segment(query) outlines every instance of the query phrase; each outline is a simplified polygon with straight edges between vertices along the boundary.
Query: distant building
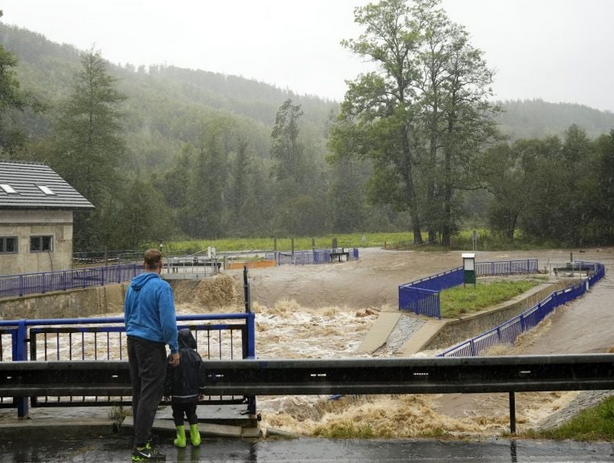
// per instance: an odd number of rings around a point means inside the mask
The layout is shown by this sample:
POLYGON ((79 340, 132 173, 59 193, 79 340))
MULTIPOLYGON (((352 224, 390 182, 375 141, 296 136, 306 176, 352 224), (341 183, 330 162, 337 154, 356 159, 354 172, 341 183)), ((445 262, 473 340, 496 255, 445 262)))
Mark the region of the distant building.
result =
POLYGON ((49 167, 40 163, 0 161, 0 275, 16 274, 67 269, 71 268, 73 245, 73 211, 93 209, 93 205, 49 167))

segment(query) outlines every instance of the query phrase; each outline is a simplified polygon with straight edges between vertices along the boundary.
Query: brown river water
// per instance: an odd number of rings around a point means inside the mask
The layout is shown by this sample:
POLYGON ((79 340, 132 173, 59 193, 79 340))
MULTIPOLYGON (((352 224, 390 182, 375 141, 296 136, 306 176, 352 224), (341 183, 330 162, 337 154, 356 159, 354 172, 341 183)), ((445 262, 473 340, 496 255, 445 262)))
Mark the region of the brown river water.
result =
MULTIPOLYGON (((394 310, 398 301, 398 285, 462 265, 461 252, 386 251, 379 249, 361 249, 359 261, 326 265, 290 266, 250 270, 253 309, 256 314, 256 353, 260 359, 299 359, 366 358, 369 354, 358 354, 356 350, 382 310, 394 310)), ((346 396, 334 401, 327 396, 258 397, 258 407, 264 426, 304 435, 314 435, 337 429, 369 429, 375 437, 407 437, 449 435, 456 436, 493 437, 509 431, 508 394, 374 395, 346 396)), ((501 346, 491 350, 490 355, 554 354, 604 352, 614 344, 614 283, 607 272, 606 277, 594 286, 588 294, 565 306, 561 306, 538 327, 520 337, 514 346, 501 346)), ((242 271, 229 271, 222 275, 204 280, 190 289, 175 291, 178 313, 225 313, 243 311, 242 271)), ((603 249, 502 252, 477 252, 477 261, 487 261, 538 258, 540 270, 545 271, 570 261, 572 251, 574 259, 605 263, 608 273, 614 266, 614 248, 603 249)), ((541 422, 556 412, 567 408, 578 396, 578 392, 517 393, 516 406, 518 432, 540 426, 541 422)), ((420 352, 418 356, 435 356, 438 352, 420 352)), ((378 357, 395 354, 390 352, 378 352, 378 357)))
MULTIPOLYGON (((257 356, 268 359, 295 358, 367 358, 369 354, 357 354, 356 349, 377 318, 379 311, 396 306, 398 298, 398 285, 459 266, 463 263, 459 252, 406 252, 363 249, 358 262, 312 266, 285 266, 250 271, 257 328, 257 356)), ((329 396, 260 397, 257 404, 265 426, 305 435, 313 435, 335 429, 369 428, 376 437, 407 437, 425 435, 496 436, 509 431, 508 394, 443 395, 396 395, 348 396, 332 401, 329 396)), ((546 354, 604 352, 614 343, 611 327, 614 316, 614 286, 608 274, 585 296, 560 308, 537 328, 521 336, 514 346, 502 346, 491 350, 490 355, 546 354)), ((540 270, 546 271, 573 259, 602 262, 610 271, 614 265, 614 248, 565 251, 477 252, 478 261, 538 258, 540 270)), ((516 394, 517 431, 538 427, 543 420, 572 403, 579 393, 550 392, 516 394)), ((198 312, 200 303, 196 300, 178 304, 179 311, 198 312)), ((241 299, 241 290, 237 287, 233 302, 241 299)), ((241 273, 228 272, 239 282, 241 273)), ((435 355, 439 352, 420 352, 420 356, 435 355)), ((377 356, 394 354, 389 352, 377 356)))

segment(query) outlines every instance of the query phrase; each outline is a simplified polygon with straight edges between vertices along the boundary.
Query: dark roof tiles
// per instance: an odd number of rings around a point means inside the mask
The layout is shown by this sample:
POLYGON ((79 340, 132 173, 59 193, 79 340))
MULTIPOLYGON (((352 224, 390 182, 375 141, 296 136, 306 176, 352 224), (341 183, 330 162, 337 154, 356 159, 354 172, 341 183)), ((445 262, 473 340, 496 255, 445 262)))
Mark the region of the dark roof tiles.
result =
POLYGON ((49 167, 45 164, 24 162, 0 161, 0 185, 10 185, 17 193, 8 193, 0 186, 0 209, 90 209, 94 207, 91 203, 49 167), (47 194, 38 186, 46 186, 55 194, 47 194))

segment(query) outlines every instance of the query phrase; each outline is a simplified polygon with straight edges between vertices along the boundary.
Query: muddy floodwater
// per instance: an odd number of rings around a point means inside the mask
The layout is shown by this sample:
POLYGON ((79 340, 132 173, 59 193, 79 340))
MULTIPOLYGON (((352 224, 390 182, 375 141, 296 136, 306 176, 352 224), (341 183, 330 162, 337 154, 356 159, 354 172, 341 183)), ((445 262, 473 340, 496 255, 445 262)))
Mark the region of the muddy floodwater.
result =
MULTIPOLYGON (((399 285, 462 265, 461 252, 405 252, 361 248, 359 261, 323 265, 285 266, 250 270, 253 309, 256 314, 256 354, 260 359, 317 359, 387 357, 395 355, 394 349, 379 350, 374 354, 357 353, 357 349, 382 311, 397 309, 399 285)), ((371 395, 347 396, 334 400, 327 396, 258 397, 258 410, 263 419, 261 426, 308 436, 325 435, 345 430, 381 438, 433 437, 442 435, 485 439, 496 438, 509 431, 508 394, 449 394, 445 395, 371 395)), ((606 352, 614 343, 614 283, 609 275, 614 266, 614 248, 565 251, 477 252, 478 261, 489 261, 538 258, 541 271, 564 265, 570 258, 606 264, 606 276, 583 297, 558 309, 535 329, 521 336, 514 346, 500 346, 490 351, 490 355, 555 354, 606 352)), ((175 293, 178 314, 243 312, 242 271, 232 271, 179 288, 175 293)), ((578 392, 516 393, 517 432, 540 427, 570 415, 593 402, 578 392)), ((416 356, 434 356, 440 351, 420 352, 416 356)), ((52 414, 54 410, 40 409, 36 414, 52 414)))
MULTIPOLYGON (((462 265, 461 252, 408 252, 361 249, 360 259, 355 262, 308 266, 285 266, 251 270, 252 297, 257 329, 257 356, 264 359, 303 358, 318 359, 369 357, 355 352, 382 310, 394 310, 398 300, 398 285, 462 265)), ((335 401, 326 396, 262 397, 257 402, 265 426, 305 435, 326 435, 329 431, 343 429, 367 429, 376 437, 408 437, 442 435, 485 437, 499 436, 509 430, 508 394, 453 395, 401 395, 347 396, 335 401)), ((559 308, 536 329, 521 336, 515 345, 493 349, 491 355, 543 354, 605 352, 614 342, 611 326, 614 319, 614 285, 608 273, 586 296, 559 308)), ((477 252, 477 261, 488 261, 538 258, 540 270, 545 271, 574 259, 604 263, 608 272, 614 265, 614 249, 598 249, 504 252, 477 252)), ((538 427, 550 416, 574 405, 579 392, 517 393, 517 431, 538 427)), ((228 275, 240 282, 240 272, 228 272, 222 280, 229 303, 240 310, 241 293, 238 285, 233 295, 228 289, 228 275)), ((203 306, 196 297, 185 303, 179 297, 178 310, 183 313, 202 312, 203 306)), ((376 353, 378 357, 395 355, 389 351, 376 353)), ((418 356, 433 356, 438 352, 421 352, 418 356)))

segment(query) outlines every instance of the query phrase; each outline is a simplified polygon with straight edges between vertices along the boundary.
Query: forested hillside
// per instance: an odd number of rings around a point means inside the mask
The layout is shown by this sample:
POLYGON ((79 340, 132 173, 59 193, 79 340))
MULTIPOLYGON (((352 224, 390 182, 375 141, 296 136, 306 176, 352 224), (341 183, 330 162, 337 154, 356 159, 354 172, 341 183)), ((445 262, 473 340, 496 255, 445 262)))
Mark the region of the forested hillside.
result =
MULTIPOLYGON (((0 60, 8 89, 18 81, 18 99, 0 108, 0 158, 45 161, 97 205, 95 212, 77 217, 76 249, 129 248, 146 241, 176 238, 217 238, 227 236, 306 236, 332 232, 410 230, 416 221, 391 187, 395 173, 380 154, 394 149, 391 134, 354 130, 348 109, 352 92, 343 103, 298 94, 246 78, 161 65, 146 68, 104 62, 104 51, 85 51, 51 42, 39 34, 0 23, 0 60), (100 111, 87 130, 94 130, 100 139, 84 141, 84 114, 100 111), (88 82, 98 82, 102 104, 86 100, 88 82), (372 144, 378 140, 388 145, 384 151, 372 144), (336 118, 346 108, 345 118, 336 118)), ((483 141, 469 149, 477 156, 463 170, 471 171, 471 201, 459 185, 437 186, 444 175, 436 172, 442 148, 428 151, 427 115, 412 128, 417 193, 430 199, 416 202, 428 223, 429 241, 454 232, 471 216, 472 224, 490 224, 493 230, 512 238, 515 229, 531 230, 541 238, 557 240, 556 227, 544 237, 534 217, 523 217, 523 205, 514 204, 512 213, 501 190, 503 178, 531 174, 529 157, 540 151, 552 162, 542 164, 550 169, 572 159, 564 155, 572 124, 573 141, 586 150, 572 161, 583 164, 583 155, 595 166, 608 151, 609 133, 614 127, 614 115, 578 105, 536 101, 502 101, 502 113, 491 113, 499 125, 491 127, 485 119, 483 141), (518 145, 518 140, 531 138, 537 146, 527 158, 527 145, 518 145), (494 146, 496 129, 510 140, 494 146), (505 166, 493 162, 493 156, 507 159, 505 166), (557 142, 536 142, 555 135, 557 142), (519 167, 519 155, 527 164, 519 167), (433 205, 446 213, 434 212, 433 205)), ((572 233, 560 238, 572 242, 607 239, 587 224, 585 233, 572 233)), ((582 189, 591 184, 598 190, 600 181, 585 168, 586 180, 572 182, 582 189)))

